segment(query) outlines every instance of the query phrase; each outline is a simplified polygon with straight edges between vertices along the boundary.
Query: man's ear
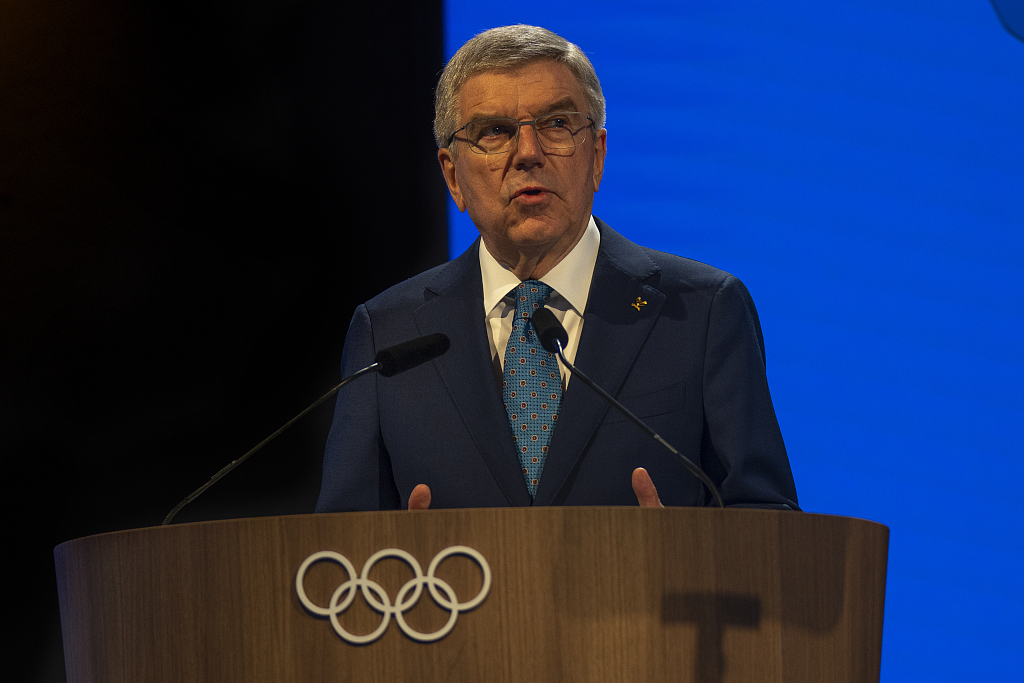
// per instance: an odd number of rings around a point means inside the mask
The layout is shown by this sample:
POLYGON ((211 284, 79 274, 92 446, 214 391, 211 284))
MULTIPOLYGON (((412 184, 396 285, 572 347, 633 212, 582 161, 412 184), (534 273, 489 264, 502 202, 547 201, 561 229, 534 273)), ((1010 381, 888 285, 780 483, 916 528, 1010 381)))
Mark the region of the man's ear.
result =
POLYGON ((595 134, 595 141, 593 179, 593 191, 597 193, 603 174, 603 168, 607 149, 606 145, 607 139, 607 129, 602 129, 595 134))
POLYGON ((454 201, 460 212, 466 212, 466 206, 458 182, 455 161, 448 148, 443 148, 438 151, 438 158, 442 172, 450 193, 454 201))

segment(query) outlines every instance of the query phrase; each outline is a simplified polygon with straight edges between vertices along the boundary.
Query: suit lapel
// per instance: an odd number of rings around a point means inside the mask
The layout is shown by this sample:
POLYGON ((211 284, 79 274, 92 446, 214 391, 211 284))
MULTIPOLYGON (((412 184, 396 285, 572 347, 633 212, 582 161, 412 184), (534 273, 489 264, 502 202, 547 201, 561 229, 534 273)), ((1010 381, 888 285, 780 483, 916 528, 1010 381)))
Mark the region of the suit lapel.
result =
POLYGON ((478 257, 479 238, 473 246, 439 273, 435 281, 428 286, 426 300, 414 313, 420 334, 439 332, 446 334, 451 342, 450 351, 434 361, 450 397, 488 468, 511 506, 530 506, 531 502, 512 441, 508 420, 498 388, 495 384, 490 348, 484 321, 482 286, 478 257))
MULTIPOLYGON (((658 272, 658 268, 640 247, 629 241, 598 220, 601 231, 601 243, 584 317, 584 322, 575 365, 597 384, 613 395, 617 395, 628 373, 659 315, 665 299, 664 294, 644 281, 658 272)), ((594 437, 602 419, 609 409, 608 403, 578 379, 572 379, 563 397, 558 427, 555 431, 534 504, 547 506, 555 500, 570 474, 594 437)))

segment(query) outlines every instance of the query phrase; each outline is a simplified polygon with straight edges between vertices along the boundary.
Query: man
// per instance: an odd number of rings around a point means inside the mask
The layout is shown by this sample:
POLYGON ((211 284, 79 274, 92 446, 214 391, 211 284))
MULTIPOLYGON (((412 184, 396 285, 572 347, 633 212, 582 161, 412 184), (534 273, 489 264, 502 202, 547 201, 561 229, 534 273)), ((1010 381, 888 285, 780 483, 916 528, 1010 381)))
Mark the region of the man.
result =
POLYGON ((485 32, 466 43, 447 65, 437 88, 435 126, 441 168, 456 206, 469 213, 481 237, 463 256, 389 289, 357 309, 346 338, 342 374, 370 364, 377 350, 436 331, 452 339, 446 355, 392 378, 370 377, 340 393, 325 456, 322 488, 316 511, 526 505, 706 505, 710 493, 665 450, 566 370, 536 343, 530 315, 540 306, 550 307, 569 333, 566 357, 705 471, 718 486, 727 505, 797 508, 795 486, 766 383, 762 336, 753 303, 739 280, 708 265, 638 247, 590 215, 605 162, 604 102, 596 72, 579 48, 543 28, 515 25, 485 32))

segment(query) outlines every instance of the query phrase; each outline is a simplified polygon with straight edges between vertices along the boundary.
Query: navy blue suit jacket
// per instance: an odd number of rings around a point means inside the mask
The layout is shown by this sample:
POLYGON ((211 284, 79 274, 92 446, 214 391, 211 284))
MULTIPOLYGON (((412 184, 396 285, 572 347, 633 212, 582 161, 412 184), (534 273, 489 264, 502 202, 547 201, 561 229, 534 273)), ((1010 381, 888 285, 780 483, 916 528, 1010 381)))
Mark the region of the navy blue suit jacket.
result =
MULTIPOLYGON (((325 456, 318 512, 403 508, 415 484, 429 484, 433 508, 550 505, 636 505, 630 474, 635 467, 647 468, 665 505, 708 505, 710 494, 673 456, 577 379, 568 383, 535 500, 530 499, 513 443, 485 327, 477 243, 456 259, 393 287, 356 309, 347 337, 342 360, 342 376, 372 363, 377 350, 436 331, 448 335, 452 348, 442 357, 391 378, 364 376, 340 391, 325 456)), ((797 508, 795 485, 767 386, 761 329, 751 297, 738 279, 709 265, 640 247, 597 220, 601 241, 576 359, 577 366, 710 475, 728 505, 797 508)))

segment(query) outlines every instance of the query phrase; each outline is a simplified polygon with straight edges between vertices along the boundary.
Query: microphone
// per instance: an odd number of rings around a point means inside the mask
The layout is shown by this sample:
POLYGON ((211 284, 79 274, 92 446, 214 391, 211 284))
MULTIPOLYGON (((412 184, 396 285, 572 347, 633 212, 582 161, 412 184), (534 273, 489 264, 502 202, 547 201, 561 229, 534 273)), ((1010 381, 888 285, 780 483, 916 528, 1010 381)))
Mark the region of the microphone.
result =
POLYGON ((405 342, 382 350, 376 354, 375 359, 379 374, 385 377, 391 377, 442 355, 450 349, 450 340, 445 334, 435 333, 405 342))
POLYGON ((398 344, 379 351, 375 356, 374 363, 351 374, 305 409, 249 451, 220 470, 205 484, 181 501, 163 520, 162 525, 168 525, 178 512, 235 468, 286 430, 293 424, 338 392, 340 388, 352 381, 369 373, 376 372, 385 377, 391 377, 443 355, 450 348, 450 340, 445 334, 435 333, 398 344))
POLYGON ((607 392, 599 386, 566 359, 563 350, 568 341, 567 333, 553 313, 546 307, 534 312, 531 316, 532 324, 542 346, 548 351, 555 354, 572 373, 573 378, 577 377, 673 454, 683 466, 709 489, 719 507, 725 506, 717 488, 703 470, 693 463, 607 392))

